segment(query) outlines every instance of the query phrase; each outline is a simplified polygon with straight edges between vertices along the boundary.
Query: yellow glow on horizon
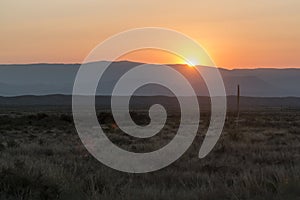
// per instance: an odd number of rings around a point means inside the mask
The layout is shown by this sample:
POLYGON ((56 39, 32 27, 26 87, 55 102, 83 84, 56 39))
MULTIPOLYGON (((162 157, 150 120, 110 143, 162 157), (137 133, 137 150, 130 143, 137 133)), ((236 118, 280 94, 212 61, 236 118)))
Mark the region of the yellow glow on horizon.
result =
POLYGON ((201 64, 198 60, 197 62, 197 59, 188 59, 186 62, 187 65, 191 67, 194 67, 198 65, 202 65, 201 64))
POLYGON ((118 58, 117 61, 125 60, 137 62, 153 64, 181 64, 186 65, 190 67, 193 67, 200 64, 198 60, 196 59, 187 59, 181 58, 181 57, 166 51, 155 49, 142 49, 136 51, 130 52, 118 58))
MULTIPOLYGON (((15 0, 1 0, 0 5, 0 21, 1 25, 0 50, 0 63, 4 64, 29 63, 81 63, 94 47, 112 35, 134 28, 149 27, 162 27, 172 29, 184 33, 205 47, 211 55, 217 66, 230 69, 237 68, 246 68, 273 67, 280 68, 300 66, 299 54, 300 50, 300 31, 299 24, 300 14, 299 10, 300 1, 294 0, 277 1, 269 0, 253 1, 180 1, 170 4, 169 2, 140 0, 127 2, 119 0, 113 1, 91 1, 75 0, 71 1, 63 0, 43 1, 29 0, 25 1, 15 0), (181 12, 183 7, 189 12, 181 12)), ((150 54, 130 56, 124 60, 137 61, 147 63, 172 63, 196 65, 207 63, 206 59, 193 54, 193 49, 184 49, 185 44, 175 44, 192 57, 188 61, 164 55, 150 54)))

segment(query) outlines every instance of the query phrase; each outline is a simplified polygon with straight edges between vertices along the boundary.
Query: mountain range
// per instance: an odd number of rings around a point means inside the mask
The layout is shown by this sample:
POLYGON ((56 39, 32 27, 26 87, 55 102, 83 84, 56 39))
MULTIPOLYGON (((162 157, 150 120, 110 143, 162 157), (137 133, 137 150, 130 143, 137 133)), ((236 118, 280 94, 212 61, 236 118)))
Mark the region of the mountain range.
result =
MULTIPOLYGON (((28 64, 24 65, 0 65, 0 96, 44 95, 59 94, 68 95, 72 94, 73 84, 80 65, 81 64, 28 64)), ((271 69, 267 68, 251 69, 237 69, 231 70, 219 68, 221 74, 223 78, 226 91, 228 96, 232 95, 236 95, 237 85, 240 85, 242 96, 259 97, 300 97, 300 69, 271 69)), ((98 86, 97 95, 110 95, 114 86, 121 76, 127 71, 142 63, 124 61, 113 62, 105 73, 98 86)), ((190 82, 198 96, 208 96, 208 92, 205 83, 199 74, 184 65, 169 65, 169 66, 182 73, 190 82)), ((150 85, 139 89, 135 94, 139 96, 158 95, 173 95, 168 89, 155 85, 150 85)), ((166 74, 161 74, 161 77, 174 82, 174 84, 181 84, 166 74)), ((106 61, 97 62, 98 67, 103 67, 106 61)), ((136 77, 136 79, 143 79, 150 78, 142 74, 140 77, 136 77)), ((201 70, 209 70, 209 67, 201 67, 201 70)), ((152 67, 165 67, 160 65, 152 65, 152 67)), ((119 94, 123 96, 128 94, 119 94)))

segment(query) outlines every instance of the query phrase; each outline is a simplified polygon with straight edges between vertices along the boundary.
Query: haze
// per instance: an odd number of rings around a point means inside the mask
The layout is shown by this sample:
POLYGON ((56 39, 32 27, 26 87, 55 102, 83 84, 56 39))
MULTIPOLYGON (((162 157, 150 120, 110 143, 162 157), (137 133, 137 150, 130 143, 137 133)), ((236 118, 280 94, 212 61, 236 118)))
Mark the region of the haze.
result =
MULTIPOLYGON (((153 1, 140 0, 124 1, 120 0, 108 1, 84 0, 57 0, 47 1, 29 0, 25 1, 13 0, 1 0, 0 5, 0 23, 1 27, 0 36, 0 63, 81 63, 90 51, 100 42, 112 35, 128 29, 147 26, 164 27, 174 29, 194 38, 207 50, 218 66, 228 68, 251 68, 266 67, 287 68, 300 66, 300 11, 300 0, 280 0, 276 1, 268 0, 239 1, 233 0, 216 1, 218 0, 204 1, 165 1, 151 0, 153 1)), ((149 56, 149 52, 130 55, 122 59, 151 63, 173 63, 176 62, 165 55, 149 56)))

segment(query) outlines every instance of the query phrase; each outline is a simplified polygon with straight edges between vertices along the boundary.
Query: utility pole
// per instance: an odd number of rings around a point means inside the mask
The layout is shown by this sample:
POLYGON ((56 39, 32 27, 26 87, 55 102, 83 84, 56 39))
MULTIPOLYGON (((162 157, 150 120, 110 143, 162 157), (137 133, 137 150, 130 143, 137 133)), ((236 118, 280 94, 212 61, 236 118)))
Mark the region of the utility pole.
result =
POLYGON ((237 128, 239 124, 240 107, 240 85, 237 85, 237 128))

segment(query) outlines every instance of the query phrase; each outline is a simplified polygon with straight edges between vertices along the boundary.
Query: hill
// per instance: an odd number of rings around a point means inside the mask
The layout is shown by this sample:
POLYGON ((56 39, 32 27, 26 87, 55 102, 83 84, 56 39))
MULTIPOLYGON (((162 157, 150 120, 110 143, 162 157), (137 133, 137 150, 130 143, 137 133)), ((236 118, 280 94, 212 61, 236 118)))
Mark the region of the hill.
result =
MULTIPOLYGON (((79 64, 30 64, 28 65, 0 65, 0 96, 40 95, 59 94, 70 95, 72 92, 73 84, 78 70, 80 66, 79 64)), ((244 69, 228 70, 220 68, 220 71, 222 75, 228 96, 236 94, 236 86, 240 83, 242 96, 261 97, 300 97, 300 69, 244 69)), ((123 74, 140 63, 123 61, 119 62, 114 62, 106 73, 104 77, 99 84, 100 85, 97 91, 97 95, 110 95, 114 85, 123 74)), ((169 65, 179 71, 188 78, 195 89, 198 96, 208 96, 206 86, 200 75, 192 72, 185 65, 169 65)), ((150 87, 146 87, 135 94, 139 96, 156 95, 171 95, 171 93, 164 88, 154 86, 150 87)), ((162 78, 167 79, 174 82, 174 84, 179 84, 167 74, 161 74, 162 78)), ((149 78, 142 75, 136 79, 142 79, 149 78)), ((98 62, 100 68, 106 62, 98 62)), ((209 70, 209 67, 202 67, 202 70, 209 70)), ((158 65, 153 65, 153 67, 163 67, 158 65)), ((119 94, 123 96, 128 94, 119 94)))

